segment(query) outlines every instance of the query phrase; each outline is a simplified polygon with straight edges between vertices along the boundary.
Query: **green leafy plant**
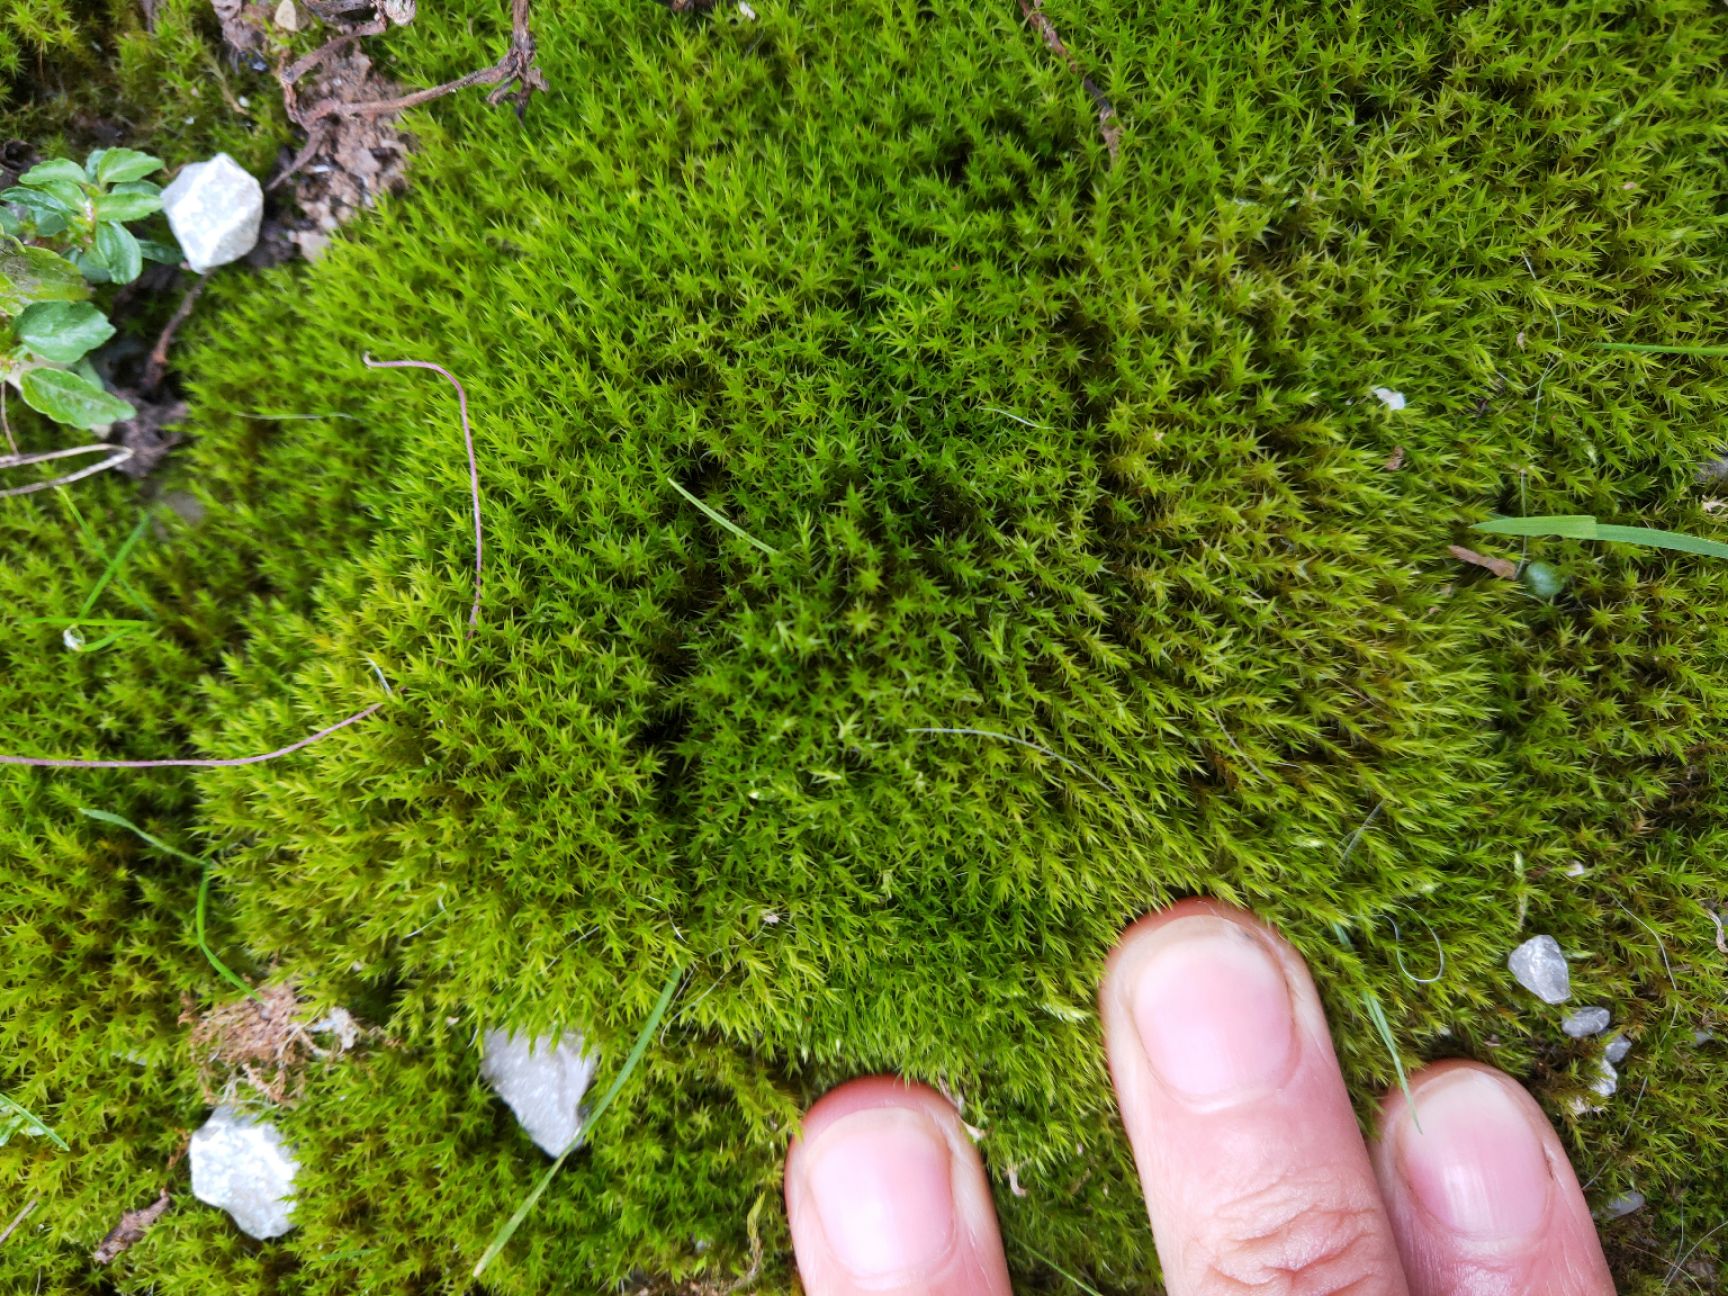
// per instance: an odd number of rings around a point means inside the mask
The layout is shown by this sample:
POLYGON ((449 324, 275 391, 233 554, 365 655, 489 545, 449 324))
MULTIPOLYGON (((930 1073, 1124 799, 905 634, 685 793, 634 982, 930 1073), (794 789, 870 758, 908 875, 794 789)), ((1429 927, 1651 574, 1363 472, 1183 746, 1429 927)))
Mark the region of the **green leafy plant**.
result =
POLYGON ((89 360, 90 353, 114 336, 114 328, 102 308, 90 300, 93 285, 129 283, 138 278, 147 259, 171 264, 179 255, 173 246, 136 236, 127 226, 161 210, 161 188, 145 178, 163 165, 158 158, 132 149, 116 148, 93 151, 82 165, 65 158, 42 162, 24 173, 17 185, 0 193, 0 316, 5 318, 0 336, 0 380, 16 388, 29 406, 56 422, 84 429, 99 428, 133 415, 133 405, 108 391, 89 360))

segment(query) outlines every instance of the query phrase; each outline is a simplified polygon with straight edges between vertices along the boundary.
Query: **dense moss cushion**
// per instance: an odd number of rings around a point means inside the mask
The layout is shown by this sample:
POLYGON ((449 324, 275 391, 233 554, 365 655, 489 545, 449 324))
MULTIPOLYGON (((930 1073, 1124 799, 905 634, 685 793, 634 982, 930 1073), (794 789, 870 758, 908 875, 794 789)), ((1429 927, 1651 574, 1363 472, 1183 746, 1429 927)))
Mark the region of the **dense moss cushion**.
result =
MULTIPOLYGON (((453 1291, 545 1162, 478 1081, 479 1028, 581 1026, 615 1067, 671 971, 687 977, 647 1061, 482 1284, 521 1293, 730 1280, 761 1250, 760 1288, 789 1284, 778 1162, 801 1105, 840 1077, 884 1069, 944 1086, 979 1132, 1021 1282, 1060 1288, 1053 1261, 1104 1291, 1147 1290, 1157 1269, 1103 1066, 1092 999, 1102 960, 1125 921, 1176 895, 1205 891, 1265 913, 1312 958, 1364 1114, 1395 1075, 1363 1000, 1383 1003, 1404 1060, 1470 1054, 1527 1079, 1560 1125, 1596 1202, 1636 1187, 1651 1204, 1606 1232, 1627 1291, 1649 1287, 1728 1208, 1722 1044, 1724 968, 1707 911, 1727 899, 1728 563, 1615 545, 1530 541, 1566 582, 1550 602, 1447 553, 1456 542, 1517 561, 1525 547, 1467 531, 1494 513, 1574 513, 1722 537, 1720 506, 1697 476, 1728 428, 1722 361, 1599 351, 1597 341, 1722 342, 1726 13, 1717 5, 1111 5, 1054 0, 1042 11, 1118 116, 1114 165, 1087 88, 1013 5, 756 5, 677 16, 656 5, 548 5, 534 15, 550 89, 521 119, 466 96, 423 111, 411 191, 350 229, 315 267, 219 277, 186 355, 196 436, 164 483, 197 499, 161 513, 127 578, 159 633, 79 656, 30 619, 71 613, 136 514, 137 490, 114 482, 55 497, 3 502, 4 751, 238 755, 274 748, 383 697, 378 715, 288 759, 203 773, 4 772, 0 780, 0 1087, 54 1122, 71 1151, 20 1138, 0 1153, 6 1202, 41 1204, 0 1251, 0 1287, 185 1293, 453 1291), (205 1108, 181 1016, 231 996, 192 939, 198 869, 75 812, 108 808, 214 862, 209 941, 248 976, 293 979, 310 1008, 343 1003, 378 1030, 352 1054, 307 1068, 300 1101, 274 1115, 305 1162, 295 1233, 251 1245, 164 1167, 205 1108), (1509 949, 1546 931, 1571 955, 1575 1003, 1603 1003, 1634 1041, 1619 1095, 1580 1113, 1598 1056, 1505 971, 1509 949), (487 525, 481 624, 468 635, 473 535, 453 392, 432 373, 364 369, 360 354, 443 362, 470 393, 487 525), (106 1273, 87 1252, 167 1177, 175 1208, 106 1273), (720 527, 679 486, 761 544, 720 527)), ((389 43, 402 78, 428 84, 496 58, 501 5, 429 6, 389 43)))

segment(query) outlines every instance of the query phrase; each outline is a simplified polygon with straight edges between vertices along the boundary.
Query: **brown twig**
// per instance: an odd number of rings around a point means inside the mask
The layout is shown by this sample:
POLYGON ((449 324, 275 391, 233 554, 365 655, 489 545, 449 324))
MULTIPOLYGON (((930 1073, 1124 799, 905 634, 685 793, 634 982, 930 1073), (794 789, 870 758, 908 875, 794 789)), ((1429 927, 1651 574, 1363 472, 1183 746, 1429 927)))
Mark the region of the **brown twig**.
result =
POLYGON ((146 769, 169 768, 229 768, 253 765, 273 760, 299 751, 349 726, 364 720, 382 708, 384 702, 377 702, 342 720, 292 744, 264 754, 237 758, 215 759, 200 758, 155 760, 66 759, 0 755, 0 765, 53 769, 146 769))
POLYGON ((1503 579, 1511 580, 1516 579, 1518 572, 1517 564, 1509 560, 1487 556, 1459 545, 1450 545, 1447 552, 1460 561, 1482 568, 1503 579))
POLYGON ((12 1219, 0 1234, 0 1244, 4 1243, 33 1211, 39 1203, 39 1199, 33 1197, 12 1219))
POLYGON ((380 18, 336 36, 316 49, 303 56, 278 74, 278 78, 285 88, 293 85, 336 52, 353 42, 368 36, 382 34, 388 27, 387 20, 380 18))
POLYGON ((134 452, 130 447, 112 445, 98 442, 83 446, 67 448, 51 451, 0 456, 0 470, 19 467, 92 453, 109 453, 110 457, 99 464, 46 481, 0 491, 0 499, 25 495, 70 484, 124 464, 133 458, 134 452))
POLYGON ((1042 10, 1042 0, 1019 0, 1023 15, 1053 53, 1063 60, 1070 72, 1080 79, 1083 88, 1091 99, 1097 112, 1100 133, 1113 166, 1119 160, 1121 129, 1114 106, 1082 67, 1061 39, 1053 23, 1042 10))
POLYGON ((450 382, 457 392, 460 418, 469 466, 475 541, 474 594, 469 621, 471 636, 478 623, 481 599, 484 545, 481 508, 480 485, 474 441, 468 415, 466 391, 460 381, 448 370, 433 362, 413 360, 378 361, 363 353, 362 361, 368 368, 417 368, 436 372, 450 382))
POLYGON ((207 283, 207 279, 201 274, 184 295, 160 334, 148 357, 143 376, 143 390, 152 392, 159 386, 165 376, 169 349, 178 330, 189 316, 207 283))
POLYGON ((330 97, 303 110, 291 109, 290 114, 301 127, 310 129, 313 122, 332 117, 389 115, 477 85, 497 86, 487 101, 494 105, 510 97, 521 117, 533 92, 547 89, 547 84, 536 62, 536 43, 528 23, 532 0, 512 0, 512 33, 505 55, 493 66, 477 70, 448 82, 392 99, 366 102, 346 102, 330 97))

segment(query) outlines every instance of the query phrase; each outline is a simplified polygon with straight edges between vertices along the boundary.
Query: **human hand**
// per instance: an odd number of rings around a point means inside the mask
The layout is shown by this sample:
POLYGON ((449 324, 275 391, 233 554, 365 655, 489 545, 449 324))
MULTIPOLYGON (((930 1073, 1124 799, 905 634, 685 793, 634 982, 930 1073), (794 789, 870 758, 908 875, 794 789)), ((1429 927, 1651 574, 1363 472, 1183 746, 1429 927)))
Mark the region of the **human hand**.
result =
MULTIPOLYGON (((1504 1073, 1469 1061, 1437 1063, 1410 1077, 1421 1130, 1399 1092, 1385 1098, 1372 1151, 1363 1144, 1337 1063, 1319 999, 1302 959, 1277 934, 1247 915, 1212 902, 1190 900, 1142 920, 1126 933, 1109 961, 1100 998, 1106 1045, 1124 1126, 1132 1145, 1168 1290, 1175 1296, 1265 1292, 1456 1296, 1538 1292, 1559 1296, 1599 1296, 1614 1290, 1582 1192, 1556 1136, 1533 1099, 1504 1073)), ((983 1166, 951 1105, 929 1089, 877 1076, 844 1084, 814 1104, 787 1159, 786 1198, 801 1280, 811 1296, 1009 1296, 1009 1278, 983 1166)))

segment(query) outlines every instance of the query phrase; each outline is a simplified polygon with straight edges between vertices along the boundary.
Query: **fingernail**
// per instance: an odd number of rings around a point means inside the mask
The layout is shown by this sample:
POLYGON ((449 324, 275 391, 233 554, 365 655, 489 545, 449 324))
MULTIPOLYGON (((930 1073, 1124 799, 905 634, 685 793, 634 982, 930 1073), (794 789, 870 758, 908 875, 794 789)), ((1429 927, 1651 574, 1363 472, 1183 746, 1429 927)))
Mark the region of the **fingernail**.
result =
POLYGON ((1414 1098, 1420 1128, 1406 1119, 1398 1137, 1400 1171, 1415 1197, 1432 1216, 1452 1232, 1479 1240, 1513 1241, 1533 1236, 1546 1221, 1552 1180, 1542 1140, 1526 1109, 1504 1082, 1480 1071, 1461 1067, 1419 1088, 1414 1098))
POLYGON ((1280 965, 1262 941, 1238 924, 1208 915, 1191 915, 1165 923, 1148 936, 1129 990, 1131 1013, 1147 1059, 1166 1087, 1191 1103, 1208 1106, 1235 1102, 1278 1087, 1289 1075, 1295 1050, 1295 1028, 1289 988, 1280 965))
POLYGON ((898 1107, 864 1109, 841 1118, 821 1132, 806 1152, 806 1184, 833 1258, 855 1278, 868 1281, 926 1272, 943 1259, 952 1247, 955 1231, 955 1210, 948 1143, 932 1121, 921 1113, 898 1107))

